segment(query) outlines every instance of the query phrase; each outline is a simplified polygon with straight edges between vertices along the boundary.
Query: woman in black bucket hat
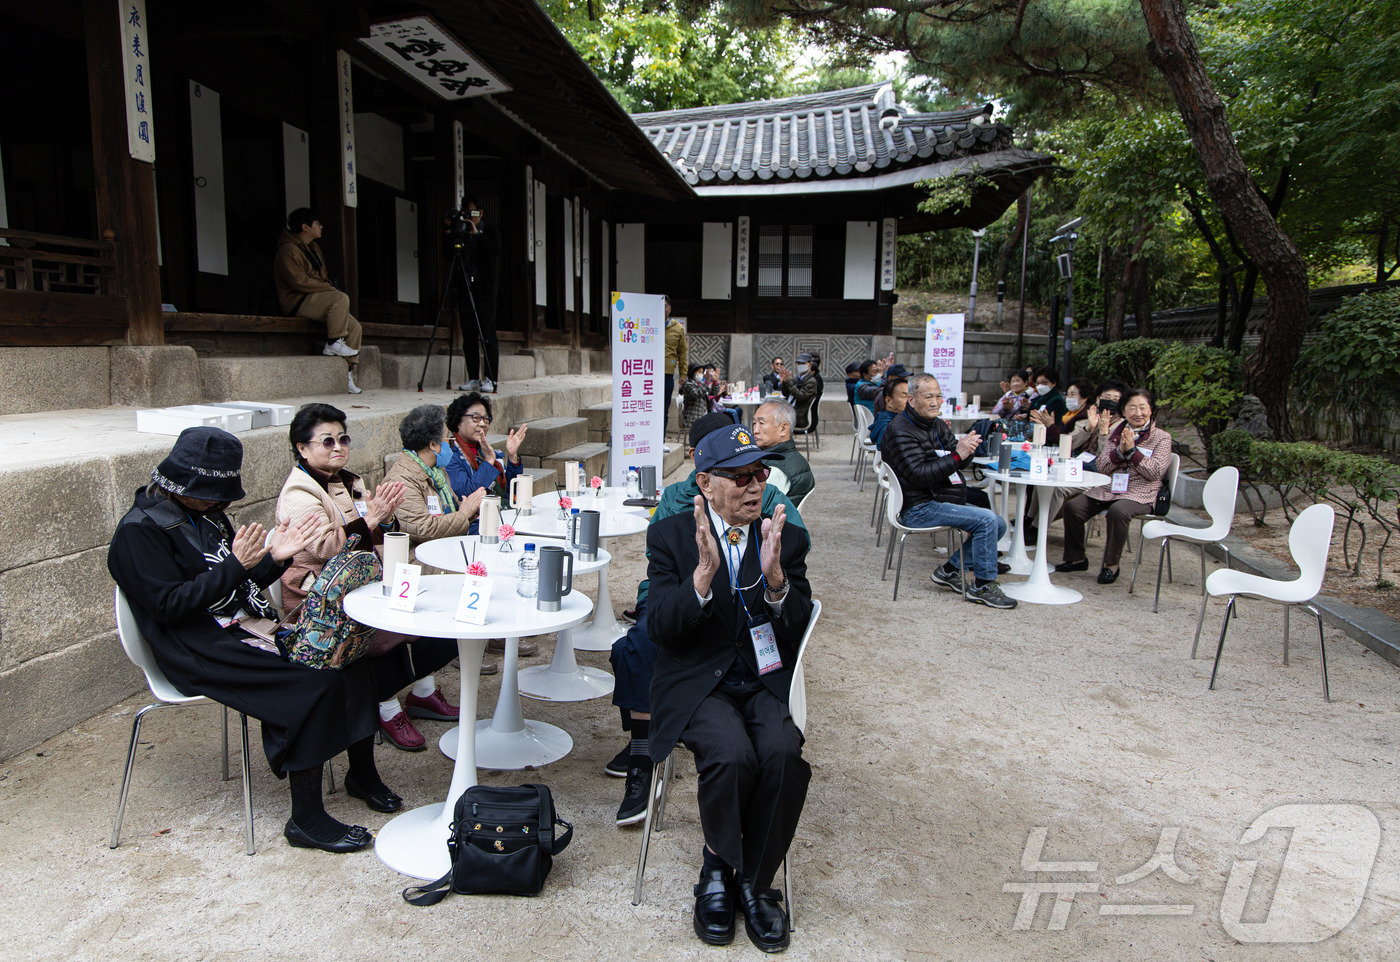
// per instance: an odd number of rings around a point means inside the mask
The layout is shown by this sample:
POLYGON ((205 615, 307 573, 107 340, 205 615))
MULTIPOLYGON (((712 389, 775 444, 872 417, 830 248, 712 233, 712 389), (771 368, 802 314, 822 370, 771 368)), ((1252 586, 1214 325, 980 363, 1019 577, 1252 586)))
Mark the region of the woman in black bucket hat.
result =
POLYGON ((269 539, 259 523, 234 527, 223 509, 244 496, 241 480, 242 442, 218 428, 198 427, 183 430, 170 453, 152 473, 152 482, 136 492, 133 506, 119 522, 109 549, 108 570, 122 589, 163 673, 182 692, 201 695, 260 720, 265 754, 274 773, 289 780, 293 806, 284 833, 291 845, 341 853, 366 848, 373 839, 365 827, 345 825, 329 815, 321 803, 321 768, 328 758, 347 751, 352 779, 367 792, 370 807, 392 812, 403 802, 382 783, 373 758, 375 687, 371 663, 359 660, 339 670, 320 670, 285 661, 277 654, 246 643, 237 619, 273 613, 260 590, 279 578, 295 552, 322 533, 316 518, 294 525, 278 525, 269 539))

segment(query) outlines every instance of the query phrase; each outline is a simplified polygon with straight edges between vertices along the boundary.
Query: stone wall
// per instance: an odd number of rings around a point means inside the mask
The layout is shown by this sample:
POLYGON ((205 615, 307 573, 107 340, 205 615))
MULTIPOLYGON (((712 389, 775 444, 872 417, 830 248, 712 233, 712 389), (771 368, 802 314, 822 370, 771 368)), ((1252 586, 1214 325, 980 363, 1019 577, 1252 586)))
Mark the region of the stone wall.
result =
MULTIPOLYGON (((93 412, 86 429, 101 433, 105 454, 85 457, 80 437, 43 463, 7 463, 0 467, 0 488, 6 491, 6 506, 0 510, 0 759, 7 758, 87 718, 145 686, 142 675, 126 658, 114 632, 113 583, 106 567, 107 546, 117 522, 130 507, 135 490, 149 481, 151 470, 169 450, 173 438, 136 433, 130 411, 93 412)), ((285 426, 241 433, 244 450, 243 484, 248 496, 229 512, 236 522, 272 523, 277 497, 292 464, 285 426)), ((349 466, 372 486, 383 478, 385 453, 399 450, 398 423, 413 405, 446 398, 405 392, 362 412, 347 404, 353 444, 349 466)), ((494 398, 496 425, 503 427, 536 418, 569 415, 611 398, 611 385, 601 379, 589 384, 494 398)))
MULTIPOLYGON (((1350 416, 1334 406, 1313 414, 1305 413, 1301 406, 1295 404, 1290 407, 1290 416, 1295 434, 1300 438, 1313 438, 1334 444, 1351 445, 1358 443, 1350 416)), ((1383 426, 1379 437, 1368 435, 1365 440, 1367 446, 1376 445, 1383 451, 1391 454, 1400 453, 1400 412, 1391 408, 1382 421, 1383 426)))

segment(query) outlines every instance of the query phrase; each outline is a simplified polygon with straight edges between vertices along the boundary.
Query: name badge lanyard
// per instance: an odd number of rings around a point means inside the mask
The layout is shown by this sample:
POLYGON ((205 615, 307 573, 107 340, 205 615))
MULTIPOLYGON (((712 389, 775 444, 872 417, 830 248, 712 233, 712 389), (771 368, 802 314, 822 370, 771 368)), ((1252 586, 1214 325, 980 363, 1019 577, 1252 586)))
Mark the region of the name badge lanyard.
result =
POLYGON ((748 629, 753 646, 759 675, 763 675, 782 667, 781 657, 778 653, 776 639, 771 622, 767 617, 755 618, 748 608, 742 592, 761 585, 767 591, 766 578, 760 569, 760 579, 746 589, 739 587, 738 571, 740 560, 737 544, 727 544, 727 559, 730 569, 730 582, 732 590, 737 594, 748 618, 748 629))

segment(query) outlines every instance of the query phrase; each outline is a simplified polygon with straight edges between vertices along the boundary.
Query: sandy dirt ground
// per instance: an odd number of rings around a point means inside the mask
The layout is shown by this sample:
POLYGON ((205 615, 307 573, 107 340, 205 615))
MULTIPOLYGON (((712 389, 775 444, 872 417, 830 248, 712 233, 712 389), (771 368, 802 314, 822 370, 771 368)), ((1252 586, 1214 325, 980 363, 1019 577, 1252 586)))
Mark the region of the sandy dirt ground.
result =
MULTIPOLYGON (((792 855, 798 922, 788 957, 803 959, 1384 959, 1400 952, 1396 785, 1397 670, 1332 628, 1327 633, 1333 703, 1321 699, 1315 626, 1308 616, 1295 617, 1291 666, 1282 665, 1282 614, 1255 602, 1231 628, 1217 691, 1206 688, 1224 605, 1210 605, 1200 659, 1189 659, 1199 593, 1197 565, 1184 549, 1158 615, 1151 612, 1152 562, 1144 567, 1149 591, 1097 586, 1091 575, 1055 576, 1086 594, 1079 605, 996 611, 966 603, 927 580, 937 556, 928 538, 909 541, 899 602, 892 605, 869 523, 872 485, 858 495, 847 462, 849 439, 830 436, 814 459, 819 485, 809 510, 811 585, 827 607, 807 660, 812 787, 792 855), (1029 883, 1068 883, 1019 914, 1029 883), (1161 846, 1175 857, 1169 868, 1132 880, 1161 846), (1246 836, 1255 820, 1284 826, 1246 836)), ((641 831, 612 824, 623 784, 601 770, 623 742, 608 699, 566 705, 525 701, 526 716, 562 725, 576 740, 571 755, 537 773, 483 772, 488 785, 545 780, 577 833, 539 898, 455 897, 431 909, 406 906, 398 893, 408 882, 367 852, 340 857, 290 848, 280 836, 289 798, 253 744, 257 855, 244 856, 239 782, 218 779, 219 713, 211 708, 158 711, 145 723, 120 848, 106 847, 133 713, 148 699, 136 696, 0 766, 0 881, 5 959, 702 959, 758 957, 741 933, 729 949, 705 948, 690 931, 691 892, 701 847, 693 767, 682 753, 666 831, 654 839, 642 906, 629 904, 641 831)), ((379 748, 383 777, 414 806, 442 799, 451 764, 434 750, 415 755, 379 748)), ((641 538, 614 542, 613 597, 620 609, 644 568, 641 538)), ((388 819, 340 792, 326 802, 336 817, 378 828, 388 819)), ((482 714, 489 713, 499 687, 499 675, 482 680, 482 714)), ((431 747, 446 726, 421 722, 431 747)), ((580 662, 607 668, 606 654, 582 654, 580 662)), ((440 676, 455 691, 456 671, 440 676)))

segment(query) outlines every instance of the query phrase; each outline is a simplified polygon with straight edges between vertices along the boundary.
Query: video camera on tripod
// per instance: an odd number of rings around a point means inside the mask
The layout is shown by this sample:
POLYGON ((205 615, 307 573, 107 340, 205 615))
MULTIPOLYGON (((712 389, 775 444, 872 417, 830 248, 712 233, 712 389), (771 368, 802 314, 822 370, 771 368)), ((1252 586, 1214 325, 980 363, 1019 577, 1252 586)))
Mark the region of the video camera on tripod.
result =
MULTIPOLYGON (((418 386, 421 393, 442 316, 454 292, 458 295, 459 312, 463 299, 475 326, 478 338, 484 342, 486 337, 472 288, 476 273, 477 245, 468 241, 482 235, 478 223, 483 215, 480 208, 472 206, 464 208, 449 208, 444 219, 444 238, 452 255, 438 312, 434 320, 425 355, 423 371, 418 386)), ((486 362, 486 377, 494 384, 497 374, 489 357, 486 362)), ((450 362, 448 368, 447 389, 451 387, 450 362)))
POLYGON ((479 232, 475 222, 480 220, 482 213, 480 209, 472 208, 451 208, 447 212, 444 222, 445 226, 444 234, 450 247, 457 250, 464 250, 468 248, 467 239, 472 235, 479 232))

